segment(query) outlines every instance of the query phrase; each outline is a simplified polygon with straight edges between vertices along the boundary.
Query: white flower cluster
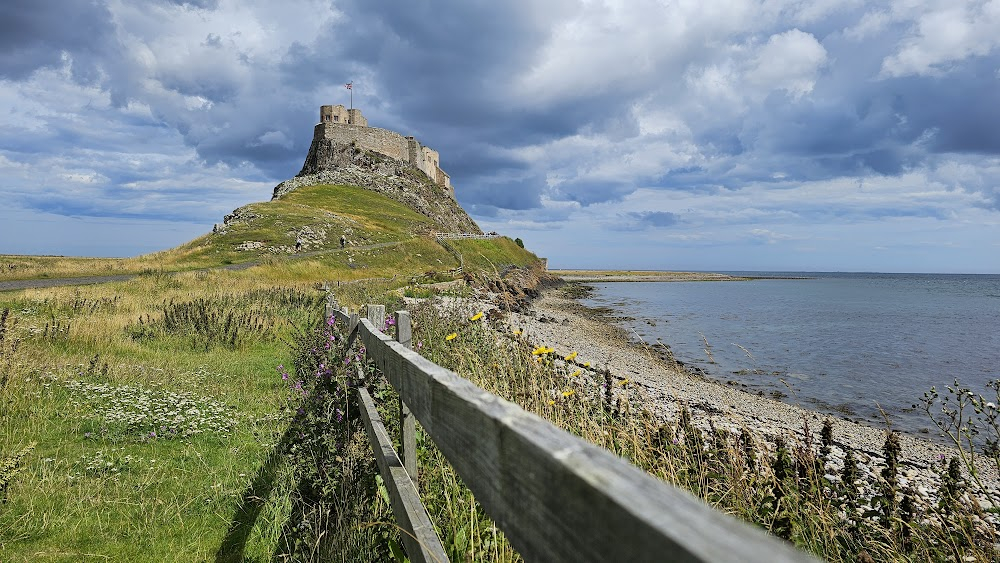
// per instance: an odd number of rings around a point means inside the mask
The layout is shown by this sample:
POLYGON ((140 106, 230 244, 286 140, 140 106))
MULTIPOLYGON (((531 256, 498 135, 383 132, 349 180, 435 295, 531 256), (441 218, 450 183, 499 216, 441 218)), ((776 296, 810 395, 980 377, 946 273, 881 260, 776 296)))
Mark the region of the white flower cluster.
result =
POLYGON ((119 452, 99 450, 90 454, 81 455, 73 464, 74 471, 69 475, 70 482, 88 475, 102 475, 114 477, 133 469, 146 468, 152 468, 156 466, 156 459, 147 459, 139 456, 123 455, 119 452))
POLYGON ((118 386, 73 380, 65 384, 73 395, 71 401, 75 406, 90 409, 100 420, 103 430, 109 433, 119 432, 145 439, 153 439, 186 437, 207 432, 225 434, 231 430, 236 418, 231 408, 220 402, 188 392, 173 392, 161 389, 150 389, 128 385, 118 386))

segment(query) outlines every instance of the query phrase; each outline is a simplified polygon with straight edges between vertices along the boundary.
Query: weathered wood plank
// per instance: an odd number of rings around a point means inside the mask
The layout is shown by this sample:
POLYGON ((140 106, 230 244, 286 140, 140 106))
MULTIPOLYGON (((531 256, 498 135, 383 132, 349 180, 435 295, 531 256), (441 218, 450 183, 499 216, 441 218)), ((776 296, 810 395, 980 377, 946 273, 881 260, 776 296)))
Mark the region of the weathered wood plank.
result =
POLYGON ((609 452, 557 428, 542 419, 486 391, 391 340, 365 320, 358 331, 368 353, 409 406, 411 410, 483 506, 527 561, 716 561, 813 561, 809 556, 759 530, 715 510, 684 492, 656 479, 609 452))
MULTIPOLYGON (((418 475, 416 441, 415 418, 406 403, 401 398, 399 402, 400 416, 400 446, 403 463, 415 486, 418 487, 418 475)), ((406 348, 411 349, 412 334, 410 317, 408 311, 395 311, 394 316, 396 331, 396 341, 406 348)))
POLYGON ((402 530, 401 535, 408 557, 412 562, 447 563, 448 558, 425 509, 420 500, 418 492, 393 448, 391 441, 368 390, 361 386, 357 391, 360 409, 367 433, 374 452, 379 469, 388 490, 395 519, 402 530))

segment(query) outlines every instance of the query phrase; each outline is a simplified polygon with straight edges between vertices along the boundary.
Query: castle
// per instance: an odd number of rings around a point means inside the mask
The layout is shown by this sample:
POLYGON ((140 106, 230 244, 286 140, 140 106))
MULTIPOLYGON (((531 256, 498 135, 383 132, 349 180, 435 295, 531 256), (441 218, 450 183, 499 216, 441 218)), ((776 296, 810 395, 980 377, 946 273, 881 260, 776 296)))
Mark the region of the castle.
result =
POLYGON ((410 164, 422 171, 432 180, 454 197, 454 191, 450 181, 450 176, 439 167, 439 153, 421 144, 412 136, 403 136, 398 133, 384 129, 369 127, 367 120, 358 109, 347 109, 342 105, 323 105, 320 109, 320 121, 314 128, 313 148, 319 146, 322 141, 334 144, 355 144, 361 148, 373 151, 410 164))

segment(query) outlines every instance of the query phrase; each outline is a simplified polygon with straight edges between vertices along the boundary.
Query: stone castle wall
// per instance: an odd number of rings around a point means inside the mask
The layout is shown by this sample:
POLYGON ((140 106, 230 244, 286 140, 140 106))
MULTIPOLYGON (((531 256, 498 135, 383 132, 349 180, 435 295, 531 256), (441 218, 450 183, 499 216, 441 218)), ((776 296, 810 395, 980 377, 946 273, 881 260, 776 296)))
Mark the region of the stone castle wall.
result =
POLYGON ((440 168, 440 158, 438 152, 420 144, 414 137, 405 137, 393 131, 367 126, 367 121, 358 109, 345 109, 343 105, 331 106, 327 105, 320 108, 320 123, 315 126, 313 143, 315 147, 320 139, 325 139, 335 144, 346 144, 355 143, 362 148, 383 154, 395 159, 409 163, 422 171, 436 183, 444 187, 453 195, 450 176, 440 168))
POLYGON ((314 139, 326 138, 337 144, 348 144, 355 142, 363 148, 377 152, 405 162, 410 162, 408 141, 401 134, 385 129, 333 123, 321 123, 316 125, 314 132, 314 139))

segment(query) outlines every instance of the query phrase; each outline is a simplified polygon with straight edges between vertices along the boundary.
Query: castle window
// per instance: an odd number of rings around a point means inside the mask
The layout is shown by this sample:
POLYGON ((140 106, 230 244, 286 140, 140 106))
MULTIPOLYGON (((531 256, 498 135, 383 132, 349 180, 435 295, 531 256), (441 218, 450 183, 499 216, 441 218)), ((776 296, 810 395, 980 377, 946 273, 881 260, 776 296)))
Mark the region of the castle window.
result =
POLYGON ((334 120, 339 122, 339 116, 334 116, 334 120))

